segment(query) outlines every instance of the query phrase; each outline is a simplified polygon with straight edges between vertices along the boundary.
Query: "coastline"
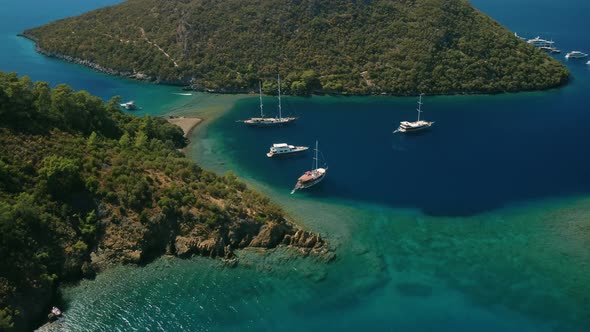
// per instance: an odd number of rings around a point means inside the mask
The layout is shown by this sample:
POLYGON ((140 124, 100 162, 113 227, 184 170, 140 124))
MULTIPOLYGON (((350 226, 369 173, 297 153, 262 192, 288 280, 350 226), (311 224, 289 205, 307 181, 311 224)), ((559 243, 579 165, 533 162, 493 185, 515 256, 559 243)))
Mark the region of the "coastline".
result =
MULTIPOLYGON (((147 261, 141 261, 140 249, 127 252, 122 262, 112 258, 108 250, 103 250, 91 253, 95 275, 74 281, 78 282, 92 280, 98 275, 117 267, 141 267, 167 256, 183 260, 189 260, 194 257, 211 258, 219 269, 233 268, 239 264, 242 255, 234 255, 234 252, 254 253, 263 257, 276 253, 292 259, 296 257, 306 258, 318 263, 327 265, 335 260, 336 256, 335 250, 323 235, 304 226, 304 224, 285 213, 285 224, 270 223, 260 228, 259 234, 251 234, 240 225, 234 230, 229 231, 236 235, 243 234, 252 239, 249 245, 232 248, 231 244, 223 241, 220 237, 204 237, 178 236, 174 243, 175 252, 166 252, 162 255, 147 261), (282 233, 285 237, 279 238, 282 233)), ((233 107, 235 101, 247 97, 243 95, 231 96, 221 96, 213 94, 202 94, 195 102, 184 105, 178 108, 170 109, 160 116, 168 122, 180 127, 187 139, 194 138, 196 131, 206 128, 200 123, 209 123, 233 107)), ((35 331, 54 331, 59 330, 64 322, 60 319, 53 322, 47 322, 42 325, 35 325, 35 331)), ((44 305, 55 304, 66 306, 65 311, 67 317, 67 301, 59 295, 55 295, 44 305)), ((46 322, 44 312, 37 318, 39 323, 46 322)), ((193 163, 199 165, 198 161, 186 156, 193 163)), ((65 283, 57 287, 70 287, 70 284, 65 283)), ((194 143, 190 141, 188 146, 194 143)), ((186 146, 183 152, 186 154, 186 146)))
MULTIPOLYGON (((194 85, 191 78, 185 77, 181 79, 169 80, 151 76, 144 73, 129 69, 119 70, 105 67, 92 61, 60 53, 45 50, 39 46, 39 40, 35 37, 25 32, 16 35, 31 41, 35 44, 35 51, 45 56, 84 66, 99 72, 113 76, 158 84, 182 87, 184 90, 210 93, 215 94, 230 94, 235 95, 256 93, 251 89, 232 90, 225 88, 215 89, 194 85)), ((540 89, 524 89, 512 91, 504 90, 478 91, 451 91, 448 93, 426 93, 427 96, 444 96, 467 95, 491 95, 545 91, 559 89, 565 87, 571 82, 572 76, 569 70, 566 78, 557 84, 544 87, 540 89)), ((420 91, 416 91, 404 93, 381 92, 354 94, 345 92, 325 91, 315 91, 310 95, 300 95, 300 97, 308 97, 312 95, 323 96, 323 95, 352 97, 369 96, 379 96, 402 97, 414 96, 420 94, 420 91)))
MULTIPOLYGON (((313 260, 296 257, 288 260, 268 259, 281 255, 285 248, 260 253, 254 248, 239 251, 239 268, 227 269, 220 260, 198 257, 183 259, 166 255, 145 266, 119 265, 100 273, 96 278, 59 286, 60 308, 66 304, 66 319, 46 326, 38 331, 113 330, 174 330, 273 329, 280 332, 282 326, 313 330, 357 330, 370 325, 375 329, 458 330, 476 329, 533 331, 570 330, 560 325, 573 317, 589 317, 582 302, 574 299, 588 295, 590 258, 581 259, 580 253, 590 254, 581 241, 582 230, 575 220, 588 214, 577 210, 574 197, 534 199, 530 203, 517 203, 468 218, 436 218, 425 216, 417 209, 399 210, 368 202, 330 200, 326 197, 312 201, 313 195, 294 197, 250 173, 234 171, 251 188, 279 201, 289 216, 303 227, 320 234, 338 249, 338 259, 330 264, 306 265, 313 260), (532 321, 550 321, 550 328, 533 328, 514 318, 516 310, 528 312, 532 321), (307 275, 325 275, 315 286, 307 275), (447 295, 451 289, 459 290, 454 301, 447 295), (181 321, 185 326, 173 329, 173 321, 181 321), (248 256, 260 255, 260 260, 248 260, 248 256), (430 320, 439 326, 424 326, 430 320), (309 324, 326 320, 329 324, 309 324), (482 320, 484 314, 492 318, 482 320)), ((479 103, 503 106, 502 100, 513 100, 515 107, 500 107, 494 111, 508 120, 504 124, 518 124, 520 119, 535 119, 523 110, 536 107, 539 115, 552 105, 563 110, 561 114, 575 120, 571 126, 555 125, 573 133, 583 122, 570 112, 575 104, 561 103, 560 95, 576 101, 590 81, 590 71, 570 62, 571 80, 564 88, 492 95, 450 95, 434 97, 432 103, 465 108, 463 122, 437 120, 441 127, 476 120, 480 114, 477 107, 468 110, 464 103, 475 100, 479 103)), ((225 113, 234 118, 253 109, 238 106, 235 115, 223 112, 233 105, 218 106, 219 112, 201 106, 197 98, 235 100, 241 96, 193 93, 199 98, 178 97, 176 103, 150 103, 159 117, 194 116, 203 119, 185 134, 195 151, 215 150, 217 127, 208 127, 225 113), (181 104, 181 100, 196 100, 191 105, 181 104)), ((129 86, 141 85, 146 95, 167 87, 142 80, 102 73, 90 67, 71 66, 61 59, 46 57, 24 39, 20 42, 31 59, 82 75, 89 83, 97 75, 99 82, 123 79, 129 86)), ((526 32, 536 31, 539 17, 517 18, 518 5, 489 3, 487 7, 497 7, 519 20, 513 26, 526 32), (536 22, 528 25, 526 18, 536 22)), ((543 28, 549 36, 577 35, 571 31, 585 31, 557 21, 564 18, 563 12, 551 12, 554 21, 544 21, 543 28), (551 25, 562 23, 562 31, 556 31, 551 25)), ((224 161, 214 160, 216 168, 232 168, 243 159, 217 151, 224 161)), ((186 156, 207 170, 215 169, 184 148, 186 156)), ((342 103, 354 103, 365 97, 341 96, 342 103)), ((147 102, 135 95, 123 94, 145 106, 147 102)), ((398 97, 379 96, 380 101, 387 104, 398 97)), ((572 173, 584 166, 583 160, 572 165, 572 173)), ((548 168, 547 177, 552 177, 551 169, 540 162, 538 169, 548 168)), ((534 137, 524 125, 522 137, 534 137)), ((539 144, 548 155, 552 146, 539 144)), ((152 108, 146 110, 132 115, 151 114, 152 108)), ((38 19, 31 8, 27 17, 38 19)), ((61 76, 53 81, 69 82, 61 76)), ((32 68, 29 75, 40 75, 32 68)))
POLYGON ((176 125, 182 129, 184 133, 184 138, 189 138, 194 130, 203 120, 202 118, 194 117, 185 117, 183 116, 179 117, 173 116, 169 116, 165 119, 170 123, 176 125))

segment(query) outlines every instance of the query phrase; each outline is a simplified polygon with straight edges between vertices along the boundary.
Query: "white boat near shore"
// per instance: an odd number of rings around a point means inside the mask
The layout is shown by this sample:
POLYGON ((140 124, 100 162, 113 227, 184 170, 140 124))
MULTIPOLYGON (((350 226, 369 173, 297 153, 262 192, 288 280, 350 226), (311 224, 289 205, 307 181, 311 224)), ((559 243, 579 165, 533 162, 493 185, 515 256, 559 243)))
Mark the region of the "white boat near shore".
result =
POLYGON ((535 38, 527 40, 527 43, 537 47, 552 47, 554 43, 555 42, 551 41, 540 38, 540 36, 535 37, 535 38))
POLYGON ((132 100, 124 103, 122 103, 120 105, 121 107, 126 109, 127 110, 137 110, 137 107, 134 101, 132 100))

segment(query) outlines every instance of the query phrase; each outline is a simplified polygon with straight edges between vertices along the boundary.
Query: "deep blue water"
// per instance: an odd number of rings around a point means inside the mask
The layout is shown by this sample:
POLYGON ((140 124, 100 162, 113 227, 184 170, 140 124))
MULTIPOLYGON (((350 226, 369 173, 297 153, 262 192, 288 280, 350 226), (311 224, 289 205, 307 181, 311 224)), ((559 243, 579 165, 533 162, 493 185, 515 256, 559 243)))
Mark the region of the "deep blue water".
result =
MULTIPOLYGON (((564 55, 571 50, 590 51, 590 41, 582 31, 590 31, 590 21, 584 18, 590 6, 587 2, 569 0, 561 3, 522 1, 518 3, 475 1, 475 5, 496 17, 510 29, 530 38, 538 35, 553 39, 564 52, 555 57, 565 62, 572 74, 572 82, 567 88, 537 93, 526 93, 492 96, 424 97, 423 118, 436 122, 430 131, 417 135, 391 134, 401 120, 415 120, 416 98, 338 98, 328 97, 300 98, 286 97, 284 109, 301 118, 294 126, 274 129, 245 127, 234 121, 256 115, 258 102, 256 98, 239 102, 233 111, 212 127, 224 143, 222 148, 246 172, 260 181, 289 190, 299 175, 311 166, 311 154, 296 159, 270 160, 264 155, 271 144, 281 142, 312 146, 317 138, 329 168, 328 175, 322 184, 308 191, 309 196, 374 202, 396 207, 418 208, 428 214, 453 216, 472 215, 515 203, 554 196, 575 195, 590 192, 590 156, 583 147, 590 141, 590 107, 587 100, 587 92, 590 85, 590 66, 585 64, 587 60, 565 60, 564 55), (534 8, 535 15, 523 16, 529 2, 534 8)), ((277 106, 274 98, 265 98, 267 113, 277 106)))
POLYGON ((272 143, 285 142, 312 146, 317 138, 330 171, 323 183, 307 193, 316 197, 333 197, 379 203, 400 207, 415 207, 434 215, 466 215, 483 212, 515 202, 558 195, 573 195, 590 191, 590 158, 581 145, 590 141, 590 115, 582 97, 571 89, 545 93, 497 97, 433 97, 424 99, 424 118, 437 122, 431 130, 419 135, 391 134, 400 120, 415 119, 415 99, 390 98, 325 98, 326 103, 318 103, 315 97, 311 100, 287 98, 289 108, 297 111, 301 119, 292 127, 265 129, 244 127, 234 121, 256 112, 256 99, 240 102, 233 112, 213 125, 213 130, 223 136, 225 151, 256 179, 290 190, 299 174, 311 167, 311 155, 279 160, 269 159, 264 155, 272 143))
MULTIPOLYGON (((195 135, 194 151, 202 165, 232 169, 258 186, 310 229, 321 233, 337 251, 337 260, 328 264, 281 251, 266 255, 256 252, 241 252, 238 269, 223 268, 218 261, 201 258, 186 260, 164 258, 141 268, 125 267, 112 269, 72 287, 63 287, 65 317, 55 328, 61 331, 182 331, 316 331, 320 330, 433 331, 587 331, 590 278, 587 247, 589 199, 558 199, 573 196, 587 197, 590 190, 588 144, 590 137, 589 108, 585 101, 590 83, 590 67, 581 61, 568 61, 574 79, 567 88, 543 92, 490 96, 426 97, 423 117, 437 122, 431 131, 417 136, 392 135, 398 121, 415 118, 415 98, 372 97, 368 98, 285 98, 285 111, 302 117, 294 127, 263 130, 242 127, 234 121, 257 114, 257 98, 243 99, 229 112, 195 135), (269 160, 263 155, 273 141, 312 145, 317 138, 330 170, 326 181, 311 190, 288 195, 297 177, 311 166, 311 154, 283 160, 269 160), (426 214, 400 208, 422 209, 426 214), (497 209, 508 204, 515 208, 497 209)), ((0 15, 0 70, 13 71, 55 84, 66 83, 107 99, 116 94, 136 101, 145 109, 137 114, 163 114, 197 108, 197 113, 219 100, 230 105, 234 100, 211 95, 177 96, 178 88, 151 85, 107 76, 82 67, 37 55, 31 42, 15 36, 24 29, 118 1, 24 0, 4 3, 0 15)), ((579 0, 551 1, 494 1, 474 0, 475 6, 522 36, 552 38, 562 50, 590 51, 588 2, 579 0)), ((273 97, 264 99, 269 113, 276 104, 273 97)))

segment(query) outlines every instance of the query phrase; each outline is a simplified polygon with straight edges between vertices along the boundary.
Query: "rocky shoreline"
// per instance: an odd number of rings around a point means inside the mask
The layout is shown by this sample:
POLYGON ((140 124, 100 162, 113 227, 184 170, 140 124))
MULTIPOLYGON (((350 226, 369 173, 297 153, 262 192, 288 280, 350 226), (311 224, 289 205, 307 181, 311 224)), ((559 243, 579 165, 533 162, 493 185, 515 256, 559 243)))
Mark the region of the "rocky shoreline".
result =
POLYGON ((190 80, 179 80, 175 81, 165 80, 150 76, 143 73, 132 70, 117 70, 105 67, 92 61, 71 56, 60 53, 48 51, 41 48, 38 41, 35 37, 25 33, 21 33, 17 35, 35 42, 35 51, 48 57, 54 58, 87 67, 99 72, 114 76, 138 80, 140 81, 153 82, 157 84, 163 84, 177 86, 188 86, 191 84, 190 80))
POLYGON ((109 220, 104 222, 104 234, 102 240, 97 247, 91 254, 89 264, 81 268, 87 277, 91 277, 96 273, 116 264, 134 264, 139 265, 146 264, 163 255, 171 255, 183 258, 194 256, 201 256, 221 259, 230 266, 237 266, 239 259, 234 252, 237 250, 251 247, 265 249, 273 249, 281 246, 291 248, 304 256, 311 256, 326 262, 332 261, 336 257, 334 252, 329 247, 326 241, 319 235, 302 229, 290 222, 286 221, 281 222, 261 223, 246 219, 237 220, 222 229, 212 231, 204 227, 194 227, 185 232, 174 229, 162 216, 155 216, 148 222, 159 224, 158 231, 150 231, 134 219, 126 219, 118 220, 116 224, 109 220))
MULTIPOLYGON (((136 237, 138 224, 131 220, 121 221, 117 226, 106 226, 104 237, 96 249, 90 256, 90 261, 85 263, 82 269, 85 278, 92 278, 102 271, 120 264, 143 265, 149 263, 154 259, 166 255, 175 256, 181 258, 189 258, 195 256, 202 256, 222 260, 227 267, 237 267, 240 258, 234 253, 237 249, 256 248, 264 250, 271 250, 281 247, 289 248, 301 255, 310 257, 327 263, 333 261, 336 257, 334 252, 320 235, 304 230, 289 222, 260 224, 249 220, 240 220, 226 230, 209 234, 198 229, 194 229, 187 235, 177 235, 173 232, 164 231, 157 234, 143 232, 142 236, 136 237), (165 245, 165 250, 155 255, 153 249, 165 245), (132 233, 125 232, 134 229, 132 233)), ((50 331, 59 330, 60 320, 48 322, 38 327, 35 331, 50 331)), ((52 301, 48 296, 46 301, 41 305, 31 307, 38 309, 28 317, 38 317, 44 314, 39 310, 55 303, 55 296, 52 301)))

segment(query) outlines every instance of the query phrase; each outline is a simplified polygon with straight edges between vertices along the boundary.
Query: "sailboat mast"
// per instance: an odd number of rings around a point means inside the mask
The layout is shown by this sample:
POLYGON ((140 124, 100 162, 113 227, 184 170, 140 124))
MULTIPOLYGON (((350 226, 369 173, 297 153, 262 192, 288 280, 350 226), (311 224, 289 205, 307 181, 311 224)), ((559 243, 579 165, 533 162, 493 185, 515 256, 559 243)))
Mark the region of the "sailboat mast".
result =
POLYGON ((417 110, 418 114, 418 120, 416 121, 420 121, 420 113, 422 112, 421 109, 422 101, 421 103, 422 96, 423 94, 421 93, 419 97, 418 108, 417 110))
POLYGON ((260 106, 260 110, 261 118, 264 118, 263 109, 262 94, 261 85, 261 81, 259 81, 259 92, 260 106))
POLYGON ((315 159, 314 157, 315 163, 314 171, 316 169, 318 169, 318 142, 316 139, 315 155, 315 159))
POLYGON ((279 102, 278 106, 279 112, 279 119, 282 119, 282 115, 281 98, 281 87, 280 74, 278 74, 278 102, 279 102))

